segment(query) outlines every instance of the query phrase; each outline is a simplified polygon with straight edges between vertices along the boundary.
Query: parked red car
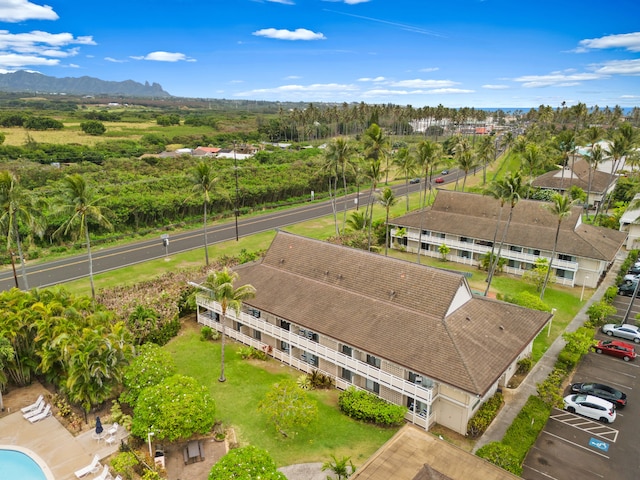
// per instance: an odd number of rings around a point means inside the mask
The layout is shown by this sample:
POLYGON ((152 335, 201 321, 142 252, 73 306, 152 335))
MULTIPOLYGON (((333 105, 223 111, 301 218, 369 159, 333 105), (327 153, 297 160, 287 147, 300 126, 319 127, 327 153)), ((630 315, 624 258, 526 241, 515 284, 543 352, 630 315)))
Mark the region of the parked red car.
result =
POLYGON ((622 358, 626 361, 628 361, 636 358, 636 353, 633 346, 624 342, 616 340, 600 340, 594 350, 598 353, 602 353, 622 358))

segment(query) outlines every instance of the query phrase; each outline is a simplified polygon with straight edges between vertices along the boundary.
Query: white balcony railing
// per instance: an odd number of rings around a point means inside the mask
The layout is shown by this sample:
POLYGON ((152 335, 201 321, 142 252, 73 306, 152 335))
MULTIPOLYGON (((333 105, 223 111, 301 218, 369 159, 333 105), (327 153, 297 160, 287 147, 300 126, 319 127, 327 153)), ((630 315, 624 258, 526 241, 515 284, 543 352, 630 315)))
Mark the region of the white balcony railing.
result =
MULTIPOLYGON (((241 312, 238 319, 233 311, 227 311, 227 318, 259 331, 275 339, 278 345, 283 341, 289 344, 289 352, 284 352, 276 348, 270 354, 276 358, 304 371, 309 371, 315 367, 303 361, 293 353, 294 348, 310 353, 338 367, 346 369, 360 376, 373 381, 396 392, 413 398, 428 405, 432 404, 434 387, 413 383, 384 371, 373 366, 332 349, 298 334, 298 329, 285 330, 262 319, 241 312)), ((236 339, 242 343, 261 349, 267 344, 235 330, 227 327, 226 332, 229 337, 236 339)), ((219 304, 204 295, 197 295, 197 304, 221 315, 222 313, 219 304)), ((213 320, 211 316, 198 313, 199 322, 217 330, 221 330, 221 324, 213 320)), ((332 373, 322 372, 334 377, 332 373)))

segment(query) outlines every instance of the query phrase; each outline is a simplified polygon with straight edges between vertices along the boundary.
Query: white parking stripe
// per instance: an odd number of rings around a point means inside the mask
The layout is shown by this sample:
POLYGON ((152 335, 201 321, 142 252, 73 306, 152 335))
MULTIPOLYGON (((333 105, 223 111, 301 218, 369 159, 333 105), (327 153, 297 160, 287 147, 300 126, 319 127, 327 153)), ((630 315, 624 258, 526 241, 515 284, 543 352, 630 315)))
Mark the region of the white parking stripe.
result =
POLYGON ((610 457, 599 452, 583 446, 576 443, 563 438, 557 435, 550 433, 543 429, 543 433, 554 437, 559 440, 563 441, 570 444, 594 454, 598 455, 605 458, 609 459, 610 457))
POLYGON ((557 409, 554 410, 560 413, 549 416, 549 418, 560 422, 588 433, 602 438, 612 443, 616 442, 619 431, 605 424, 604 424, 590 420, 576 414, 557 409))

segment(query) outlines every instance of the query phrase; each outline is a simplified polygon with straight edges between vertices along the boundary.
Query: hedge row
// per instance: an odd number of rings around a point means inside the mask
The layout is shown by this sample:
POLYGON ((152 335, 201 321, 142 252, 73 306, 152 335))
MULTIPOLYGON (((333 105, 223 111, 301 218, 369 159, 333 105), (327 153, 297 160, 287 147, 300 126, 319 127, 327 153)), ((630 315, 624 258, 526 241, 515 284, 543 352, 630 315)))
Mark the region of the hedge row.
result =
POLYGON ((338 405, 342 412, 354 419, 377 424, 390 426, 395 425, 399 425, 403 423, 407 408, 402 406, 392 404, 382 399, 371 393, 362 390, 358 390, 354 387, 350 387, 339 395, 338 405))

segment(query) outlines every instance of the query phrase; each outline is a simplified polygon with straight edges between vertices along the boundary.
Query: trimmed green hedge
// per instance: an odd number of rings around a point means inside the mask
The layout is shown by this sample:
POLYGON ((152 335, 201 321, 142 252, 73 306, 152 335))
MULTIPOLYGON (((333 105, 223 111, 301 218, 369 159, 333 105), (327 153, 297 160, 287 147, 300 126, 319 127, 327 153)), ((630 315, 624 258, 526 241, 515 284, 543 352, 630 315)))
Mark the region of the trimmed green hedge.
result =
POLYGON ((503 403, 503 396, 501 392, 498 392, 483 404, 469 421, 467 428, 467 434, 473 438, 476 438, 480 436, 484 433, 496 416, 503 403))
POLYGON ((389 403, 373 394, 362 390, 358 390, 353 387, 350 387, 339 395, 338 404, 342 412, 354 419, 389 426, 399 425, 403 423, 405 415, 408 409, 405 407, 389 403))

